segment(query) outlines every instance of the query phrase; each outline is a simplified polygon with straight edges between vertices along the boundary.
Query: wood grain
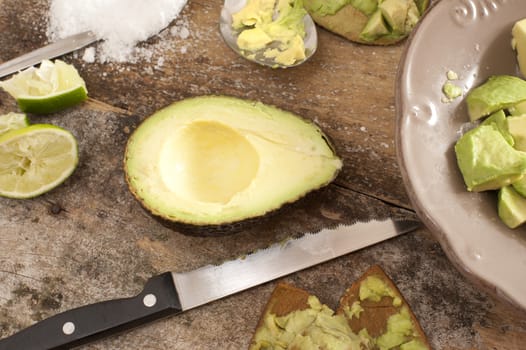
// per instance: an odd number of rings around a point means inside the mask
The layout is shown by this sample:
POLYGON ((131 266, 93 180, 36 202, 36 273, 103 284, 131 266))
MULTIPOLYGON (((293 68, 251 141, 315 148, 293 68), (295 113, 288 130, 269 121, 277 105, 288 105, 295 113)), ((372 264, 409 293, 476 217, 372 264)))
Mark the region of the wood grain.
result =
MULTIPOLYGON (((394 145, 395 122, 394 97, 397 67, 406 42, 384 48, 353 44, 320 28, 318 52, 307 63, 294 69, 274 70, 256 65, 239 57, 226 46, 219 35, 218 23, 221 1, 190 0, 180 18, 190 28, 190 38, 182 39, 167 29, 140 46, 152 56, 133 63, 88 63, 82 60, 83 51, 62 58, 75 65, 86 81, 91 100, 82 105, 50 116, 30 116, 31 122, 49 122, 70 129, 79 140, 80 164, 74 174, 60 187, 38 198, 23 201, 0 199, 0 337, 6 336, 37 321, 61 311, 88 303, 137 294, 148 276, 168 270, 182 271, 240 256, 290 237, 331 225, 390 216, 416 218, 402 183, 394 145), (278 214, 265 224, 231 236, 213 238, 189 237, 161 226, 143 211, 126 188, 122 168, 123 151, 129 135, 140 122, 156 110, 181 99, 204 94, 227 95, 262 101, 299 114, 318 123, 331 138, 344 163, 344 169, 332 185, 308 198, 299 205, 278 214)), ((428 230, 422 229, 281 279, 318 295, 323 302, 335 308, 344 289, 372 264, 380 264, 392 278, 413 308, 435 349, 521 349, 526 342, 525 314, 510 308, 466 280, 450 263, 428 230)), ((271 282, 236 295, 116 337, 83 347, 87 349, 208 349, 212 346, 223 349, 241 349, 247 347, 261 310, 276 282, 271 282)), ((47 0, 0 0, 0 62, 39 47, 46 42, 47 0)), ((0 91, 0 112, 16 111, 17 107, 11 97, 0 91)))

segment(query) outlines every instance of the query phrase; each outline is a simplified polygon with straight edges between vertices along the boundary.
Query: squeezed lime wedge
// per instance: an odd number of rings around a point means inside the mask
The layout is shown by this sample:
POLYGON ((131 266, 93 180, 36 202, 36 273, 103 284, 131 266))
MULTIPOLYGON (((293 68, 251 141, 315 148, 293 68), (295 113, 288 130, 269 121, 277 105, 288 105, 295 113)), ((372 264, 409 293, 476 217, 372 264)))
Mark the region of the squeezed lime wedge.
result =
POLYGON ((78 163, 78 150, 76 138, 68 131, 54 125, 44 124, 35 124, 30 126, 8 132, 0 136, 0 196, 15 198, 31 198, 47 192, 60 184, 73 173, 78 163))
POLYGON ((75 105, 83 101, 87 98, 87 91, 85 83, 74 66, 67 64, 59 59, 53 62, 45 60, 40 64, 39 68, 31 67, 15 75, 11 78, 5 81, 0 82, 0 86, 12 96, 15 98, 20 108, 24 112, 39 114, 47 114, 59 111, 75 105))

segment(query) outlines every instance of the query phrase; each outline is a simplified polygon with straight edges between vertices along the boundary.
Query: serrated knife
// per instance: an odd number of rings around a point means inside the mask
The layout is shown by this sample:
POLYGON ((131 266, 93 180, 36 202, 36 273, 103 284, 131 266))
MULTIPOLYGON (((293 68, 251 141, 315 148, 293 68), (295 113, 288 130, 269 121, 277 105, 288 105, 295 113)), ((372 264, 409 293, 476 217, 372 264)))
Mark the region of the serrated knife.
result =
POLYGON ((87 31, 70 36, 59 40, 23 55, 0 64, 0 78, 4 77, 11 74, 39 63, 45 59, 51 59, 79 49, 99 40, 99 39, 92 31, 87 31))
POLYGON ((309 233, 299 238, 280 243, 242 258, 226 262, 220 265, 210 265, 187 272, 167 272, 149 279, 141 293, 133 297, 106 301, 77 308, 61 313, 39 322, 9 337, 0 340, 0 350, 32 350, 69 349, 168 316, 180 313, 275 279, 304 269, 376 243, 416 229, 420 224, 414 221, 388 219, 381 221, 358 222, 352 225, 341 225, 334 228, 327 228, 315 233, 309 233))

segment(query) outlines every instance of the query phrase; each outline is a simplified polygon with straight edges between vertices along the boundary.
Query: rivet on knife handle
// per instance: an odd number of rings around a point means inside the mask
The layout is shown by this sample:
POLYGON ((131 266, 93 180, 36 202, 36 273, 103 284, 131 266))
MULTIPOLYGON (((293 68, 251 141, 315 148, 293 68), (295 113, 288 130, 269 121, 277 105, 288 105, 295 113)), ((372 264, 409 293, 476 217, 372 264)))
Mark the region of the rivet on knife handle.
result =
POLYGON ((57 57, 76 50, 88 45, 98 40, 98 39, 93 32, 88 31, 73 35, 56 41, 50 44, 18 57, 0 64, 0 78, 37 64, 43 60, 57 57))
POLYGON ((106 301, 77 308, 55 315, 0 341, 0 350, 51 350, 68 349, 151 322, 158 319, 182 312, 179 297, 175 288, 171 273, 169 272, 151 278, 146 284, 142 292, 136 297, 106 301))

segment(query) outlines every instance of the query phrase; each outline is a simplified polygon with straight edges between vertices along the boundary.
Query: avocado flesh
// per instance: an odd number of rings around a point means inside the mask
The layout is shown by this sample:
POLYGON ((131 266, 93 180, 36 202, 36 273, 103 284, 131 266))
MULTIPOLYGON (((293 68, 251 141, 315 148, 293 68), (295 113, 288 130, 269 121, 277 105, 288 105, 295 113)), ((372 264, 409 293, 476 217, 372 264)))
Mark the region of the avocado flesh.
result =
POLYGON ((512 45, 516 52, 517 56, 517 60, 519 67, 522 76, 526 78, 526 18, 516 22, 512 28, 512 45))
POLYGON ((485 83, 472 90, 467 96, 466 101, 470 120, 474 121, 491 114, 501 109, 511 107, 520 103, 526 100, 526 81, 515 76, 503 75, 490 77, 485 83))
POLYGON ((350 2, 350 0, 334 0, 330 1, 320 0, 305 0, 304 5, 308 12, 315 13, 320 16, 334 15, 335 14, 350 2))
POLYGON ((247 58, 264 57, 274 63, 289 66, 305 58, 305 50, 304 39, 306 34, 304 24, 304 17, 307 13, 303 6, 302 0, 249 0, 244 8, 232 15, 232 28, 240 33, 236 41, 241 51, 247 58))
MULTIPOLYGON (((402 345, 411 341, 413 336, 414 328, 407 307, 402 307, 398 313, 391 316, 390 317, 387 322, 387 332, 376 339, 376 344, 379 349, 392 349, 402 345)), ((418 342, 420 349, 427 349, 424 345, 418 342)))
POLYGON ((508 108, 510 115, 514 116, 526 114, 526 101, 524 101, 508 108))
POLYGON ((526 176, 524 176, 519 179, 511 184, 514 190, 521 195, 521 196, 526 197, 526 176))
POLYGON ((393 33, 399 33, 404 31, 405 27, 405 23, 409 7, 409 2, 401 2, 398 0, 385 0, 378 6, 381 12, 386 21, 392 29, 393 33))
POLYGON ((505 186, 499 190, 498 199, 498 214, 501 219, 507 226, 511 228, 515 228, 521 225, 526 222, 526 198, 521 195, 511 186, 505 186))
POLYGON ((499 131, 505 139, 511 146, 515 146, 515 141, 513 136, 510 132, 507 116, 503 110, 499 110, 484 120, 480 125, 494 125, 499 131))
POLYGON ((430 1, 428 0, 416 0, 414 1, 416 5, 420 15, 422 15, 428 7, 430 1))
MULTIPOLYGON (((285 298, 282 293, 283 300, 270 299, 269 305, 273 305, 263 315, 249 350, 277 349, 324 350, 396 350, 429 350, 428 346, 418 338, 418 332, 416 326, 411 317, 409 309, 395 291, 380 276, 370 275, 359 284, 359 298, 353 302, 351 306, 346 305, 336 313, 326 305, 322 304, 316 296, 309 294, 305 305, 287 313, 280 312, 280 307, 274 308, 277 304, 281 304, 285 298), (387 299, 392 299, 393 311, 388 317, 383 314, 367 318, 368 322, 358 329, 352 326, 351 318, 359 319, 361 313, 377 312, 371 310, 385 309, 387 299), (367 311, 362 308, 361 303, 366 304, 367 311), (372 335, 369 329, 378 334, 372 335)), ((293 305, 297 299, 291 297, 288 302, 293 305)))
POLYGON ((363 13, 368 16, 370 16, 375 12, 378 7, 379 0, 349 0, 348 3, 363 13))
POLYGON ((360 38, 366 41, 373 41, 380 37, 381 37, 390 33, 389 29, 386 24, 380 10, 378 10, 372 15, 364 28, 360 34, 360 38))
POLYGON ((518 150, 522 151, 526 151, 526 115, 519 116, 511 116, 507 117, 507 121, 509 133, 513 137, 514 141, 514 147, 518 150))
POLYGON ((157 216, 169 221, 193 225, 224 225, 262 216, 300 198, 309 192, 328 184, 337 174, 342 164, 327 141, 326 137, 318 127, 289 112, 260 103, 230 97, 204 96, 179 101, 157 112, 145 120, 134 132, 128 142, 125 155, 125 171, 130 190, 148 211, 157 216))
POLYGON ((282 316, 278 316, 272 313, 265 315, 264 326, 255 334, 254 343, 249 350, 278 349, 295 349, 310 350, 325 349, 329 350, 336 349, 340 349, 359 350, 363 348, 364 340, 358 335, 353 333, 343 315, 335 315, 333 310, 319 301, 316 297, 311 295, 308 299, 308 307, 302 310, 297 310, 282 316))
POLYGON ((253 1, 248 1, 246 5, 239 12, 232 14, 232 27, 237 30, 239 30, 246 26, 254 26, 260 24, 272 22, 272 17, 274 9, 275 4, 275 0, 257 0, 253 1))
POLYGON ((520 179, 526 171, 526 153, 516 150, 509 144, 495 125, 482 125, 469 131, 460 138, 455 145, 455 152, 459 168, 463 176, 468 191, 477 191, 494 190, 512 183, 520 179))
POLYGON ((327 1, 313 0, 304 0, 305 7, 315 21, 321 26, 352 41, 368 44, 381 45, 393 44, 404 38, 410 33, 429 4, 429 0, 385 0, 381 1, 375 0, 331 0, 327 1))

